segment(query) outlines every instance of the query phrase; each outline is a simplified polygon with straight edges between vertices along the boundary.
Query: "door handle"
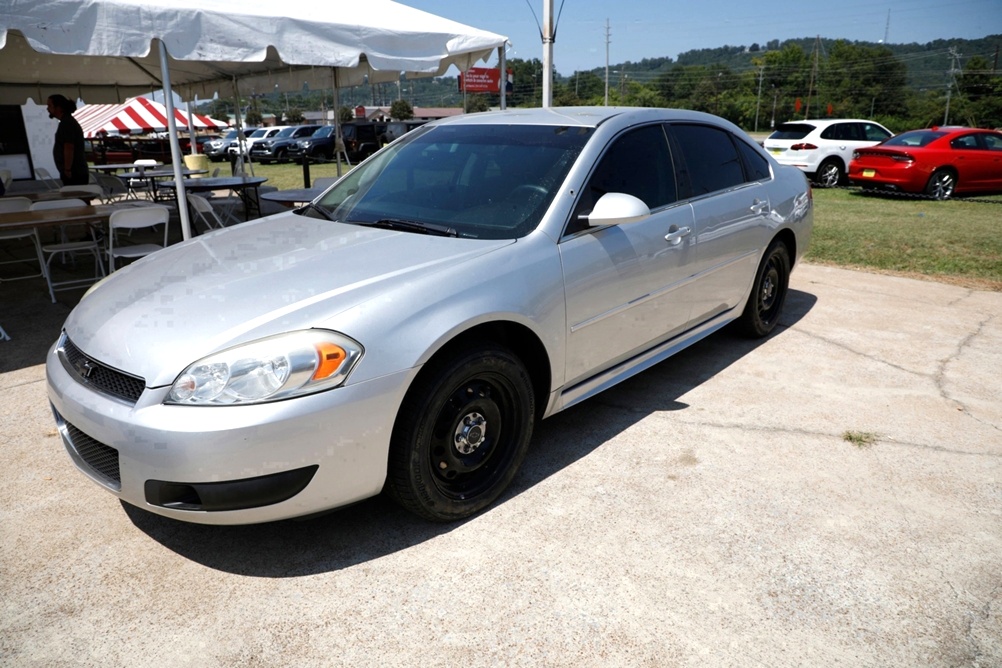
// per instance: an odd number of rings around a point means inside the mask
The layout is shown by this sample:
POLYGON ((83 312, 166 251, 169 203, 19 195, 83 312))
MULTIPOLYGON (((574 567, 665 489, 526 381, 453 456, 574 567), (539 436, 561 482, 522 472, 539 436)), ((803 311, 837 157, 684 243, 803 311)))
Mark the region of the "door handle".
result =
POLYGON ((679 228, 677 225, 671 225, 669 229, 669 233, 665 236, 665 240, 671 245, 679 245, 683 238, 691 234, 691 228, 687 226, 679 228))
POLYGON ((761 215, 765 213, 768 209, 769 205, 768 201, 762 201, 756 198, 753 203, 750 209, 753 213, 757 215, 761 215))

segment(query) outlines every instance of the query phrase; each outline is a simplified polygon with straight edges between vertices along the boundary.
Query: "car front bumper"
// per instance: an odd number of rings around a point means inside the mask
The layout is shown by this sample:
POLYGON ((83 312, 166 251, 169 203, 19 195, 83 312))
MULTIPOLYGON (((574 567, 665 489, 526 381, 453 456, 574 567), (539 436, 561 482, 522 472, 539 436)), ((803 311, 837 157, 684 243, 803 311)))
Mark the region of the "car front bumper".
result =
POLYGON ((417 369, 403 371, 368 381, 288 400, 248 406, 205 407, 162 404, 169 388, 146 388, 135 405, 98 392, 78 381, 53 345, 46 362, 48 394, 60 434, 73 462, 82 472, 127 503, 158 514, 185 521, 208 524, 248 524, 304 516, 355 502, 380 493, 385 479, 390 435, 399 404, 417 369))

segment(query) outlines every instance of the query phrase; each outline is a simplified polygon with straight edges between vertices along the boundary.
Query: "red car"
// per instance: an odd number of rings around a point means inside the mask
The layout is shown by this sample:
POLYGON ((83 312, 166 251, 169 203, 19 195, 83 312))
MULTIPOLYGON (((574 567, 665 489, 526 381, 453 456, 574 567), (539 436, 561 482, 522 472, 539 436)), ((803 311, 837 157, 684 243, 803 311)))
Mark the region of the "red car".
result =
POLYGON ((854 151, 849 170, 849 181, 866 189, 883 189, 909 193, 920 193, 939 200, 947 199, 955 194, 978 192, 1002 192, 1002 132, 962 127, 934 127, 929 129, 915 130, 899 134, 874 146, 854 151))

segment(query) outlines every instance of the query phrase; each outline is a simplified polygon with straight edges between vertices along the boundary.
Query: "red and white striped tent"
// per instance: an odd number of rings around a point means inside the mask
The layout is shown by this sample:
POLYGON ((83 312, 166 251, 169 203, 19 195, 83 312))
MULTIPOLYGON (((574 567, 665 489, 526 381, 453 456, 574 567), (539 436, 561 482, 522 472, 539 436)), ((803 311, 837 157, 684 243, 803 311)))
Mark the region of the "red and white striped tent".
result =
MULTIPOLYGON (((121 104, 88 104, 81 107, 74 113, 74 117, 82 127, 85 137, 90 138, 103 134, 116 135, 141 134, 155 132, 165 132, 168 128, 166 105, 141 97, 132 98, 121 104)), ((228 127, 227 123, 204 115, 192 114, 192 119, 195 129, 219 129, 228 127)), ((184 111, 175 108, 175 117, 178 129, 187 129, 189 115, 184 111)))

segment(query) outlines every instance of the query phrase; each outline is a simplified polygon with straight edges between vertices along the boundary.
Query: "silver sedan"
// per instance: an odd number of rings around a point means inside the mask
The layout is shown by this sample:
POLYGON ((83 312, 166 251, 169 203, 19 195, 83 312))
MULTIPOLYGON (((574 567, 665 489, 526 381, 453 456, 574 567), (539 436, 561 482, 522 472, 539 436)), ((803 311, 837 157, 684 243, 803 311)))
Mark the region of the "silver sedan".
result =
POLYGON ((179 520, 213 524, 253 523, 310 515, 384 492, 418 515, 438 522, 466 517, 483 509, 503 493, 526 454, 536 421, 589 398, 732 323, 748 336, 768 336, 781 315, 791 270, 808 247, 813 217, 811 192, 802 171, 778 165, 737 127, 712 115, 665 109, 555 108, 467 115, 423 126, 378 152, 307 207, 196 237, 122 268, 90 290, 73 310, 47 359, 48 394, 66 450, 80 470, 125 502, 179 520))

